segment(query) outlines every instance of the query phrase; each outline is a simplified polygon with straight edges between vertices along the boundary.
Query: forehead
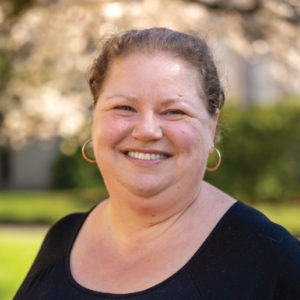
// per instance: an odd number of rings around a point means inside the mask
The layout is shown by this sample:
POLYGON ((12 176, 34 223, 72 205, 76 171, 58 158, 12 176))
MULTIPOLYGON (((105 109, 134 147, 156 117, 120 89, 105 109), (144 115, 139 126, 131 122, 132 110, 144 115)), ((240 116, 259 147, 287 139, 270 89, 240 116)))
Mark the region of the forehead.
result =
POLYGON ((126 62, 124 61, 131 62, 138 62, 142 64, 146 64, 147 62, 151 61, 151 63, 156 62, 160 64, 170 64, 177 65, 177 69, 180 65, 185 67, 183 68, 189 69, 193 72, 197 72, 197 69, 188 61, 178 55, 175 54, 171 52, 163 51, 151 51, 153 52, 141 51, 140 52, 134 51, 136 52, 127 53, 117 57, 112 60, 111 65, 116 65, 122 63, 126 62))
POLYGON ((196 68, 190 63, 183 59, 168 52, 160 51, 162 52, 147 53, 147 52, 127 54, 116 58, 112 61, 107 74, 106 79, 111 79, 120 81, 129 81, 130 79, 140 83, 145 82, 146 85, 152 82, 159 85, 166 84, 172 82, 179 85, 197 89, 202 98, 204 95, 202 88, 202 81, 196 68))

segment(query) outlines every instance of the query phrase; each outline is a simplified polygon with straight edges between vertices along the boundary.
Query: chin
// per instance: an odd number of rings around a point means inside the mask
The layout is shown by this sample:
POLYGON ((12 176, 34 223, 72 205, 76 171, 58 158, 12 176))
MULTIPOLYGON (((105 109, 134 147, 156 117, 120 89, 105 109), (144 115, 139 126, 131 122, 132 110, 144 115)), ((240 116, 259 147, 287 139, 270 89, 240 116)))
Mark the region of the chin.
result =
POLYGON ((126 187, 131 193, 139 197, 149 198, 150 197, 154 197, 165 189, 167 185, 162 179, 154 178, 151 176, 146 176, 146 178, 141 178, 142 176, 139 178, 135 178, 135 180, 131 180, 130 182, 127 182, 126 187))
POLYGON ((119 182, 124 188, 128 190, 128 192, 136 196, 141 197, 147 198, 155 196, 168 187, 171 183, 172 179, 168 178, 164 178, 156 174, 138 173, 133 174, 127 174, 119 177, 119 182))
POLYGON ((145 198, 149 198, 154 196, 158 194, 162 191, 162 188, 158 186, 149 185, 147 186, 138 186, 136 185, 130 188, 130 189, 132 193, 133 194, 137 196, 145 198))

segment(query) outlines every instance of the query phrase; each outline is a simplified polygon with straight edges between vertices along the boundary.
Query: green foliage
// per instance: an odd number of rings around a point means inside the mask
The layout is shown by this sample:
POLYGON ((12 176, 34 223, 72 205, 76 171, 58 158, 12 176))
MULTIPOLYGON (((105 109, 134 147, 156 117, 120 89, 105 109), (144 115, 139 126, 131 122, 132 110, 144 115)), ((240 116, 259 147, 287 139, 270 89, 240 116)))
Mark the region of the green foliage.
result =
POLYGON ((63 191, 0 191, 0 222, 5 223, 26 223, 51 224, 67 214, 80 211, 87 211, 107 197, 107 193, 105 187, 100 187, 96 189, 71 190, 63 191))
POLYGON ((101 175, 98 169, 96 164, 91 164, 84 160, 81 154, 81 150, 79 147, 76 152, 72 155, 68 155, 61 153, 58 158, 54 165, 53 170, 53 188, 88 188, 92 187, 103 186, 103 180, 101 175))
POLYGON ((224 125, 223 135, 220 144, 216 146, 221 150, 223 160, 221 166, 217 172, 206 174, 206 179, 214 184, 226 192, 243 201, 252 202, 258 202, 279 201, 289 199, 299 200, 300 166, 300 106, 295 101, 294 104, 285 104, 273 106, 253 107, 244 110, 233 107, 226 108, 222 113, 222 117, 221 121, 224 125))
POLYGON ((46 228, 36 228, 32 229, 26 228, 6 228, 0 227, 0 259, 1 263, 0 274, 0 299, 4 300, 8 300, 12 299, 29 269, 39 248, 43 238, 46 232, 46 228))
POLYGON ((3 88, 4 90, 5 85, 9 79, 11 75, 12 71, 12 64, 11 60, 8 55, 4 53, 0 53, 0 92, 3 88))
POLYGON ((270 220, 286 228, 290 232, 297 237, 300 238, 300 204, 290 204, 280 203, 276 204, 270 203, 261 203, 256 205, 255 204, 255 208, 259 210, 265 214, 270 220))

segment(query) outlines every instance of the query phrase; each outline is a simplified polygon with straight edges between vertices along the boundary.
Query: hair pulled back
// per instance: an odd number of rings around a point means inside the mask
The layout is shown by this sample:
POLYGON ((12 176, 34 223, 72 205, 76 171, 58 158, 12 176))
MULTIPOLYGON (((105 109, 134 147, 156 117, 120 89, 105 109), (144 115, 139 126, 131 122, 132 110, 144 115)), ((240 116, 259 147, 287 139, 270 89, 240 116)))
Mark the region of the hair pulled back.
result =
POLYGON ((178 32, 165 28, 152 28, 143 30, 131 30, 120 34, 112 35, 104 44, 101 52, 92 65, 89 80, 90 89, 93 97, 93 103, 96 105, 102 87, 110 66, 116 58, 138 53, 144 53, 167 52, 176 57, 180 58, 189 63, 197 70, 202 84, 201 88, 206 98, 208 111, 211 115, 215 115, 217 109, 221 109, 224 104, 225 98, 223 90, 221 86, 217 70, 208 46, 204 40, 195 35, 178 32))

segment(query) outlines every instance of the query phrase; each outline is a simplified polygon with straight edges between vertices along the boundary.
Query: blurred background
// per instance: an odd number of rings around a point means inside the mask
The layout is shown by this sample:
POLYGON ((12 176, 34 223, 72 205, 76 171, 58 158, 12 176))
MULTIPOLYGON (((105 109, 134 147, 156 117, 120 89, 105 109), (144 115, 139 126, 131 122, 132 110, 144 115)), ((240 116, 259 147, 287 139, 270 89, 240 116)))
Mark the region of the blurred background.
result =
MULTIPOLYGON (((86 162, 81 157, 80 148, 84 141, 90 137, 92 102, 87 83, 87 74, 92 61, 99 51, 101 39, 107 35, 132 28, 167 27, 182 31, 196 30, 207 40, 212 50, 227 96, 226 104, 221 116, 217 144, 222 153, 223 161, 218 171, 206 175, 206 179, 238 199, 258 208, 274 221, 283 225, 295 235, 300 237, 300 16, 300 2, 296 0, 127 0, 120 1, 92 0, 0 0, 0 266, 0 298, 6 300, 11 298, 22 281, 39 247, 48 226, 67 213, 87 210, 106 197, 107 193, 97 167, 86 162)), ((212 157, 209 163, 213 165, 216 159, 212 157)))

